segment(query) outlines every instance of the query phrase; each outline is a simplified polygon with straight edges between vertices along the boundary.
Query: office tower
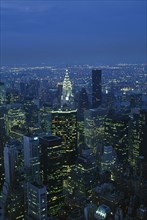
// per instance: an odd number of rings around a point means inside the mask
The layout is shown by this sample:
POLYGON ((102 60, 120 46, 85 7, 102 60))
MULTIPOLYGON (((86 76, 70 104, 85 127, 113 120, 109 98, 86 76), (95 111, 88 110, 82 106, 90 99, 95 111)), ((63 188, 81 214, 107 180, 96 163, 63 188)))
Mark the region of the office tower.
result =
POLYGON ((101 81, 101 70, 92 70, 92 108, 96 108, 99 107, 102 101, 102 96, 101 81))
POLYGON ((77 153, 77 110, 73 110, 69 111, 69 110, 64 111, 60 110, 58 111, 51 111, 51 130, 53 135, 60 136, 62 139, 62 150, 63 162, 63 166, 64 178, 66 178, 72 166, 75 162, 77 153))
POLYGON ((51 133, 51 116, 50 112, 51 110, 51 106, 47 104, 44 104, 40 109, 40 124, 42 131, 47 133, 51 133))
POLYGON ((4 148, 4 156, 5 176, 5 181, 3 186, 2 197, 2 201, 1 199, 3 209, 5 214, 10 220, 19 219, 23 219, 24 217, 24 194, 22 186, 19 183, 19 179, 20 177, 18 171, 18 165, 17 160, 18 162, 18 157, 17 146, 15 142, 11 142, 13 143, 6 144, 4 148))
POLYGON ((35 182, 31 183, 27 183, 27 214, 26 219, 29 220, 33 220, 31 219, 38 220, 47 220, 47 194, 46 187, 35 182))
POLYGON ((24 161, 24 166, 28 172, 30 180, 39 180, 40 176, 40 151, 39 140, 38 136, 30 135, 26 136, 23 136, 23 143, 24 161))
POLYGON ((4 180, 4 154, 3 156, 4 145, 6 141, 6 136, 5 121, 5 114, 6 110, 4 106, 3 108, 1 105, 0 110, 0 191, 1 191, 4 180))
POLYGON ((7 104, 9 104, 18 103, 20 100, 20 94, 18 90, 14 89, 9 89, 8 91, 7 89, 6 96, 7 104))
POLYGON ((45 79, 42 79, 40 83, 40 101, 41 105, 42 105, 47 102, 48 104, 50 100, 49 88, 50 90, 49 81, 45 79))
POLYGON ((84 125, 85 143, 92 149, 93 153, 99 157, 102 153, 102 148, 104 144, 105 126, 105 122, 107 114, 107 109, 99 107, 100 108, 94 109, 90 109, 85 111, 84 114, 84 125))
POLYGON ((26 118, 26 122, 28 129, 30 133, 33 133, 33 129, 39 129, 40 125, 39 110, 39 100, 28 97, 26 99, 25 97, 24 103, 24 107, 26 118))
POLYGON ((112 170, 116 167, 116 163, 117 157, 115 152, 113 148, 111 147, 113 146, 104 146, 102 158, 101 156, 101 170, 104 171, 108 171, 112 172, 112 170))
POLYGON ((85 88, 82 88, 79 93, 79 98, 78 109, 80 109, 84 110, 88 109, 89 105, 88 96, 87 92, 85 88))
POLYGON ((129 154, 128 147, 128 134, 129 116, 127 115, 125 115, 113 113, 109 113, 106 118, 105 123, 105 146, 113 146, 113 147, 116 152, 118 159, 118 160, 122 166, 122 168, 127 166, 129 154))
POLYGON ((74 102, 73 98, 72 89, 72 84, 69 77, 68 70, 66 69, 65 77, 64 78, 62 92, 61 101, 61 105, 62 107, 64 106, 68 106, 66 107, 72 108, 74 103, 72 102, 74 102))
POLYGON ((50 88, 48 91, 48 99, 50 106, 51 104, 52 109, 57 109, 61 107, 61 105, 59 105, 58 98, 58 92, 57 88, 53 89, 54 88, 50 88))
POLYGON ((63 166, 62 149, 62 145, 61 138, 56 136, 51 136, 47 135, 49 136, 44 136, 40 138, 41 158, 40 157, 41 167, 41 172, 43 184, 47 186, 47 196, 48 214, 51 216, 56 216, 61 208, 63 204, 64 199, 63 192, 63 166))
POLYGON ((88 109, 89 107, 89 103, 88 96, 87 92, 85 88, 82 88, 80 92, 79 91, 78 106, 78 112, 79 120, 84 120, 84 111, 88 109))
POLYGON ((147 128, 147 112, 146 110, 132 109, 132 113, 130 114, 129 129, 128 143, 129 147, 129 162, 130 164, 133 168, 135 170, 137 169, 137 165, 139 160, 139 157, 142 156, 147 163, 147 152, 146 148, 147 142, 146 138, 147 128))
MULTIPOLYGON (((12 189, 14 190, 6 189, 9 190, 8 193, 8 194, 6 199, 2 205, 2 207, 4 211, 4 216, 7 217, 3 219, 9 220, 7 219, 12 220, 17 220, 15 219, 24 220, 25 218, 25 212, 24 197, 24 193, 23 189, 20 186, 16 189, 12 189)), ((2 195, 3 197, 3 192, 2 195)))
POLYGON ((103 102, 102 100, 103 106, 104 106, 108 108, 109 109, 113 109, 114 108, 115 98, 114 93, 110 91, 109 93, 107 90, 107 93, 103 94, 103 102))
POLYGON ((40 82, 37 80, 31 80, 28 85, 28 93, 29 97, 31 97, 35 99, 38 99, 40 94, 40 82))
POLYGON ((6 124, 6 129, 7 135, 11 137, 18 138, 21 136, 24 131, 26 123, 26 119, 24 109, 23 111, 23 106, 20 104, 14 104, 12 105, 7 105, 7 111, 5 116, 6 124))
POLYGON ((59 106, 61 106, 61 99, 63 86, 63 83, 58 83, 57 88, 57 94, 59 106))
POLYGON ((17 161, 17 150, 15 144, 11 143, 13 144, 8 145, 6 144, 4 148, 4 159, 5 175, 5 181, 9 184, 7 185, 12 186, 14 185, 15 177, 15 172, 16 168, 15 168, 17 161))
POLYGON ((93 155, 91 151, 92 150, 85 146, 85 150, 83 147, 81 155, 78 157, 73 168, 69 175, 68 180, 68 189, 69 193, 75 196, 75 193, 79 195, 80 194, 83 196, 87 197, 85 198, 90 198, 92 195, 92 189, 96 186, 98 178, 98 172, 96 160, 93 155))
POLYGON ((143 156, 145 161, 147 162, 147 136, 146 138, 147 132, 147 109, 142 109, 140 112, 141 129, 141 133, 140 138, 141 141, 140 146, 140 155, 141 155, 143 156))
POLYGON ((4 83, 0 82, 0 106, 5 104, 6 100, 6 96, 5 85, 4 83))
POLYGON ((129 125, 128 136, 129 155, 129 164, 134 168, 132 169, 137 170, 137 165, 140 154, 140 146, 141 138, 140 140, 141 128, 141 123, 139 115, 139 109, 133 109, 130 115, 129 125))

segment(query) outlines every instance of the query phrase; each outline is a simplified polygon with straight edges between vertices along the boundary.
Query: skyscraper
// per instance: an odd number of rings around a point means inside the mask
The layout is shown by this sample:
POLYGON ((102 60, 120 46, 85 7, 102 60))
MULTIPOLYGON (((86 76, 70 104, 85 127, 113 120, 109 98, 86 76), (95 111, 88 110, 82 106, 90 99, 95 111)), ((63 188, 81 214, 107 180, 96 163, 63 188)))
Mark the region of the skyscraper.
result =
POLYGON ((61 106, 61 98, 62 94, 63 84, 62 83, 58 83, 57 87, 58 85, 57 90, 57 94, 59 106, 61 106))
POLYGON ((39 127, 39 100, 31 98, 32 97, 27 97, 24 102, 24 108, 26 117, 26 121, 27 125, 29 128, 34 127, 39 127))
POLYGON ((47 199, 48 211, 50 216, 56 216, 61 208, 63 204, 63 198, 64 200, 63 191, 63 173, 62 169, 63 165, 62 158, 62 151, 61 138, 56 136, 51 136, 47 135, 49 136, 44 136, 40 138, 41 158, 40 156, 42 178, 43 184, 47 186, 47 199))
POLYGON ((0 107, 0 189, 1 191, 4 179, 4 157, 3 153, 4 145, 6 140, 6 136, 5 121, 5 114, 6 110, 5 107, 0 107))
POLYGON ((47 220, 47 198, 46 187, 37 183, 33 182, 34 183, 28 183, 27 186, 27 202, 28 208, 27 219, 29 220, 33 219, 40 220, 47 220))
POLYGON ((96 185, 98 175, 98 172, 96 160, 92 153, 92 152, 86 145, 84 150, 84 148, 83 147, 81 155, 77 158, 75 165, 72 170, 69 176, 68 181, 68 187, 69 193, 75 196, 75 194, 80 194, 86 197, 86 198, 91 197, 92 193, 92 187, 93 189, 96 185))
POLYGON ((5 104, 6 98, 5 84, 1 82, 0 83, 0 105, 1 105, 5 104))
POLYGON ((96 108, 99 107, 102 101, 102 97, 101 84, 101 70, 97 70, 96 69, 92 70, 92 108, 96 108))
POLYGON ((17 152, 15 144, 11 143, 13 144, 6 144, 4 148, 4 159, 5 175, 5 181, 6 181, 8 185, 12 187, 14 183, 15 177, 15 169, 17 158, 17 152))
POLYGON ((70 110, 68 110, 64 111, 60 110, 58 111, 51 111, 51 130, 54 135, 59 136, 62 138, 62 148, 63 164, 64 170, 63 168, 64 176, 65 178, 68 174, 72 166, 75 162, 77 153, 77 110, 68 111, 70 110))
POLYGON ((104 151, 102 156, 101 165, 101 170, 104 171, 112 171, 112 170, 116 163, 116 154, 112 146, 104 146, 104 150, 102 151, 104 151))
POLYGON ((23 143, 24 159, 24 166, 29 172, 29 176, 34 180, 38 179, 40 175, 40 168, 39 151, 39 140, 38 136, 30 135, 23 137, 23 143))
POLYGON ((89 106, 89 104, 88 95, 86 90, 84 87, 80 90, 78 100, 78 116, 79 120, 84 120, 84 110, 87 110, 89 106))
POLYGON ((6 125, 6 129, 7 135, 12 136, 10 137, 14 137, 16 138, 20 136, 20 132, 17 131, 25 130, 26 124, 26 118, 24 110, 22 105, 20 104, 13 104, 11 105, 7 105, 7 111, 5 117, 6 125))
POLYGON ((108 146, 110 145, 113 146, 114 150, 115 150, 118 157, 118 160, 122 166, 122 168, 125 168, 128 162, 129 151, 128 146, 128 131, 129 119, 128 115, 115 113, 116 114, 109 112, 106 118, 105 123, 105 138, 104 136, 105 141, 105 145, 108 146))
POLYGON ((105 108, 100 107, 96 109, 90 109, 85 111, 84 114, 84 127, 85 141, 88 146, 92 149, 93 153, 97 154, 97 156, 100 156, 102 152, 102 148, 104 143, 104 136, 105 122, 107 114, 107 109, 105 108))
POLYGON ((140 111, 140 119, 142 127, 141 128, 141 132, 140 139, 141 137, 140 149, 140 153, 144 158, 147 163, 147 140, 146 136, 147 132, 147 110, 145 109, 144 109, 140 111))
POLYGON ((68 70, 66 69, 65 77, 64 78, 62 92, 61 100, 61 104, 62 108, 64 106, 68 106, 70 109, 73 105, 73 99, 72 88, 72 84, 69 77, 68 70))
POLYGON ((5 145, 4 150, 4 156, 5 176, 5 181, 3 187, 2 196, 2 200, 1 200, 4 213, 10 219, 24 219, 24 192, 22 186, 19 181, 18 166, 18 155, 17 146, 16 142, 9 142, 11 143, 5 145))

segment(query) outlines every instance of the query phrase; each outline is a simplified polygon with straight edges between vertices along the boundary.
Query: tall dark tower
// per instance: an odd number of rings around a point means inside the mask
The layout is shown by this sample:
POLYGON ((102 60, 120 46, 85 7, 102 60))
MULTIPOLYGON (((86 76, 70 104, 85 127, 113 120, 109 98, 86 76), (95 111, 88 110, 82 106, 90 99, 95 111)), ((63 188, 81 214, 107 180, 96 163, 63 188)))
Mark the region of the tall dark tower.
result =
POLYGON ((92 108, 96 108, 100 106, 102 99, 101 83, 101 70, 97 70, 95 69, 93 70, 92 71, 92 108))
POLYGON ((147 132, 147 111, 146 109, 142 109, 140 112, 140 116, 141 128, 140 141, 141 139, 140 148, 140 155, 142 155, 147 163, 147 140, 146 136, 147 132))
POLYGON ((60 137, 47 135, 45 136, 44 136, 39 139, 40 143, 40 147, 41 151, 40 160, 43 184, 47 186, 47 198, 48 214, 51 216, 56 216, 61 208, 64 202, 63 187, 63 178, 62 151, 62 141, 60 137))

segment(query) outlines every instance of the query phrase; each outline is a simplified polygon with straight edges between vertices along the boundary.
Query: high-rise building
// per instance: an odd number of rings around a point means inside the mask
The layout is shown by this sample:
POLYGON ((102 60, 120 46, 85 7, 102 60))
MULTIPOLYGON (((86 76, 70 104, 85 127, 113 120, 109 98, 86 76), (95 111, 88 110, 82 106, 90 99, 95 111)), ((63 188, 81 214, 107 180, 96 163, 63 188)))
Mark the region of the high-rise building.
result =
POLYGON ((15 178, 15 174, 17 158, 17 150, 15 144, 11 143, 13 144, 6 144, 4 148, 4 159, 5 175, 5 180, 8 184, 8 185, 12 187, 14 184, 15 178))
POLYGON ((5 84, 1 82, 0 83, 0 105, 4 105, 6 101, 6 97, 5 84))
POLYGON ((10 220, 19 219, 21 220, 24 219, 24 192, 22 187, 19 183, 18 164, 18 157, 17 146, 15 142, 11 142, 13 143, 6 144, 4 148, 4 156, 5 176, 5 181, 3 186, 2 197, 2 207, 4 211, 5 216, 7 216, 10 220))
POLYGON ((143 109, 145 110, 141 110, 140 113, 141 129, 141 133, 140 137, 141 141, 140 146, 140 155, 142 155, 147 163, 147 136, 146 138, 147 130, 147 109, 143 109))
POLYGON ((7 135, 12 137, 15 138, 19 137, 20 136, 23 131, 24 133, 24 131, 26 127, 26 118, 25 113, 23 109, 23 106, 20 104, 14 104, 10 105, 7 105, 7 111, 5 117, 6 125, 6 129, 7 135))
POLYGON ((147 112, 146 110, 132 109, 132 113, 130 114, 129 127, 128 146, 129 144, 129 162, 135 171, 136 170, 138 161, 140 156, 143 156, 145 161, 147 162, 147 152, 146 148, 147 142, 146 136, 147 130, 147 112))
POLYGON ((23 143, 24 161, 24 166, 28 172, 29 173, 29 177, 33 180, 38 180, 40 176, 40 151, 39 140, 38 136, 30 135, 26 136, 23 136, 23 143))
POLYGON ((16 188, 18 189, 12 189, 14 190, 7 189, 5 189, 9 191, 8 192, 6 200, 4 202, 3 207, 2 205, 4 212, 4 216, 5 216, 7 220, 9 219, 10 220, 17 220, 15 219, 24 220, 25 218, 25 213, 24 196, 24 192, 22 188, 20 187, 16 188))
POLYGON ((58 102, 61 107, 61 98, 62 94, 63 84, 62 83, 58 83, 57 87, 58 85, 57 90, 58 102))
POLYGON ((38 99, 39 98, 40 90, 40 82, 37 80, 31 80, 29 83, 28 88, 29 96, 35 99, 38 99))
POLYGON ((11 89, 7 90, 6 94, 7 104, 9 104, 18 103, 20 100, 20 94, 18 90, 14 89, 11 89))
POLYGON ((51 111, 51 128, 52 134, 58 136, 62 138, 62 149, 63 163, 63 167, 64 177, 66 177, 72 166, 75 162, 77 153, 77 110, 73 110, 69 111, 70 110, 66 110, 64 111, 61 110, 57 111, 51 111))
POLYGON ((24 102, 24 108, 26 117, 26 121, 27 125, 29 128, 34 127, 39 127, 39 100, 31 98, 32 97, 27 97, 24 102))
POLYGON ((89 107, 89 103, 88 96, 87 92, 85 88, 82 88, 80 92, 79 91, 78 104, 78 116, 80 117, 77 117, 81 120, 84 120, 84 110, 87 110, 89 107))
POLYGON ((5 121, 5 114, 6 110, 4 106, 3 108, 1 105, 0 110, 0 191, 1 191, 4 180, 4 154, 3 156, 4 145, 6 141, 6 136, 5 121))
POLYGON ((113 168, 116 166, 116 158, 117 160, 116 154, 113 148, 111 147, 113 146, 104 146, 104 147, 101 163, 101 170, 104 171, 108 171, 112 172, 113 168))
POLYGON ((48 135, 49 136, 44 136, 40 138, 41 157, 40 163, 41 161, 41 172, 43 184, 47 186, 47 198, 48 214, 51 216, 56 216, 61 208, 63 204, 64 199, 63 192, 63 164, 62 149, 61 138, 56 136, 52 136, 48 135))
POLYGON ((128 138, 129 154, 129 164, 134 168, 132 169, 136 170, 137 166, 138 159, 140 155, 140 146, 141 138, 140 140, 141 128, 141 122, 139 116, 139 109, 133 109, 130 115, 129 123, 128 138))
POLYGON ((98 172, 96 160, 92 153, 91 149, 90 149, 87 147, 85 147, 85 150, 83 147, 81 155, 78 157, 73 168, 72 169, 71 173, 69 174, 68 183, 68 192, 74 196, 75 194, 76 193, 86 197, 87 198, 92 196, 92 189, 96 186, 98 178, 98 172))
POLYGON ((95 70, 97 69, 93 70, 92 71, 92 108, 96 108, 99 107, 102 101, 102 96, 101 81, 101 70, 95 70))
POLYGON ((105 122, 107 114, 107 110, 108 109, 99 107, 100 108, 94 109, 90 109, 85 111, 84 114, 84 127, 85 141, 87 145, 91 148, 93 152, 99 156, 102 154, 102 148, 104 144, 103 141, 104 143, 105 126, 105 122))
POLYGON ((50 112, 51 110, 51 106, 47 104, 45 106, 45 103, 42 107, 41 109, 40 107, 40 124, 42 131, 47 133, 51 133, 51 116, 50 112))
POLYGON ((72 108, 74 103, 72 102, 74 102, 73 98, 72 89, 72 84, 69 77, 68 71, 66 68, 66 71, 63 83, 62 92, 61 101, 61 105, 62 107, 64 106, 68 106, 66 107, 72 108))
POLYGON ((125 168, 128 162, 129 153, 128 150, 128 132, 129 116, 127 115, 112 113, 109 112, 109 113, 106 118, 105 123, 105 146, 112 146, 116 152, 118 159, 118 160, 122 166, 123 167, 125 168))
POLYGON ((31 183, 28 183, 27 186, 27 217, 26 215, 27 220, 47 220, 47 194, 46 187, 35 182, 31 183))

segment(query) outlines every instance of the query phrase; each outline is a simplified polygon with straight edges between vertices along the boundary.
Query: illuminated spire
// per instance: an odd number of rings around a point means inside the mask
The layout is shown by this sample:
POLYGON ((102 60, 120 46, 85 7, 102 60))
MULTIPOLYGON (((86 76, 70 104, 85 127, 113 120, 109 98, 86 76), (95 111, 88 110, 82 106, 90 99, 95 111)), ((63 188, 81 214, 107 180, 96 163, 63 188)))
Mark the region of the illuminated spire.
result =
POLYGON ((68 70, 67 68, 65 74, 65 75, 63 83, 62 98, 61 97, 62 101, 62 107, 65 103, 68 107, 73 101, 72 88, 72 84, 69 77, 68 70))
POLYGON ((72 84, 69 77, 68 71, 66 68, 66 71, 63 83, 63 99, 68 100, 69 100, 69 99, 72 94, 72 84))

